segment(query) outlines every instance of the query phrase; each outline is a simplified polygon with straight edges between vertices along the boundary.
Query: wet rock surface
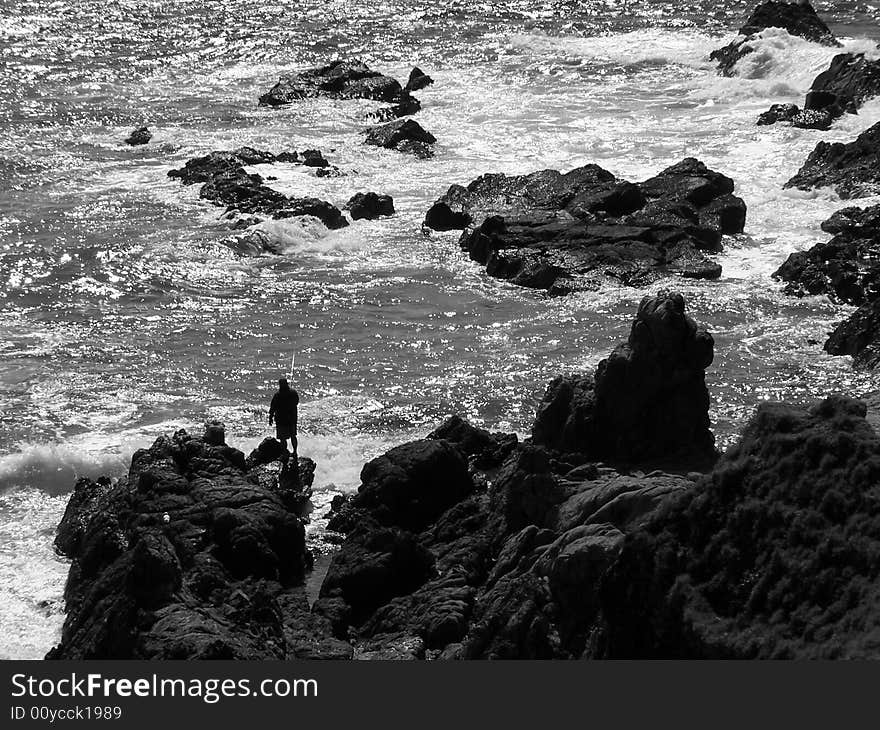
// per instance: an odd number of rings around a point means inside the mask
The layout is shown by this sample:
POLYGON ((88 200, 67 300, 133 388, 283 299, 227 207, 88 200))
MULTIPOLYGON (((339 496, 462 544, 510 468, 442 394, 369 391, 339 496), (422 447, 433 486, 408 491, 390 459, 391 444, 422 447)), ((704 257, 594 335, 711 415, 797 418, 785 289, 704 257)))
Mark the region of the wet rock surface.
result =
POLYGON ((185 185, 202 184, 199 196, 217 205, 226 207, 227 212, 232 211, 247 215, 261 215, 279 219, 306 215, 316 217, 330 229, 338 229, 348 225, 348 221, 336 206, 326 201, 310 197, 290 197, 268 186, 259 174, 246 172, 245 166, 280 163, 296 164, 326 170, 330 164, 318 150, 292 151, 277 154, 246 147, 234 151, 216 151, 204 156, 189 160, 182 168, 168 172, 169 177, 181 180, 185 185))
POLYGON ((405 89, 408 91, 417 91, 425 88, 433 84, 435 80, 425 73, 418 67, 415 67, 411 70, 405 89))
POLYGON ((819 142, 795 176, 785 183, 784 187, 808 190, 824 187, 832 187, 843 200, 870 196, 880 193, 880 160, 878 156, 880 137, 880 122, 862 133, 852 143, 837 143, 819 142))
POLYGON ((403 90, 400 83, 396 80, 370 68, 362 62, 356 60, 350 61, 338 60, 324 66, 313 68, 282 78, 265 94, 258 99, 261 106, 279 106, 307 98, 322 97, 341 99, 363 98, 386 102, 395 102, 403 90))
POLYGON ((620 179, 597 165, 587 165, 564 174, 551 169, 520 176, 490 174, 481 176, 467 186, 453 185, 426 213, 425 226, 438 231, 465 229, 459 242, 473 260, 485 265, 489 274, 522 286, 548 290, 552 294, 564 294, 579 288, 597 288, 607 277, 635 287, 671 274, 692 278, 718 278, 722 267, 706 254, 721 251, 721 235, 741 233, 745 224, 746 204, 733 194, 734 181, 690 157, 637 185, 620 179))
POLYGON ((392 196, 378 194, 374 192, 368 192, 364 193, 357 193, 349 200, 345 207, 348 211, 353 221, 363 219, 372 220, 380 217, 393 215, 395 212, 392 196))
POLYGON ((824 348, 830 355, 852 355, 854 367, 862 369, 872 369, 880 365, 880 307, 877 303, 880 298, 880 205, 867 208, 850 207, 838 211, 821 225, 824 231, 834 235, 829 241, 816 244, 810 250, 792 253, 787 261, 774 273, 774 277, 786 282, 785 292, 793 296, 826 295, 833 301, 848 304, 859 305, 859 309, 837 326, 825 343, 824 348))
POLYGON ((416 121, 409 119, 402 119, 382 125, 372 127, 367 130, 365 144, 386 148, 413 155, 423 159, 434 157, 433 145, 437 140, 431 133, 426 131, 416 121))
POLYGON ((749 43, 754 41, 756 35, 769 28, 780 28, 795 36, 827 46, 839 46, 840 44, 809 3, 793 3, 773 0, 758 4, 734 41, 710 54, 710 59, 717 62, 719 71, 728 76, 735 76, 735 65, 746 55, 755 50, 749 43))
POLYGON ((271 443, 249 457, 227 445, 216 424, 198 439, 182 431, 158 438, 151 447, 134 453, 128 475, 117 482, 80 480, 59 528, 55 545, 73 561, 65 590, 67 615, 60 643, 49 653, 50 658, 226 659, 291 658, 301 656, 350 656, 351 648, 331 636, 325 620, 310 614, 303 581, 311 564, 300 511, 301 502, 291 497, 309 493, 315 464, 303 458, 296 467, 279 462, 280 447, 270 456, 271 443))
POLYGON ((806 97, 803 110, 792 104, 774 105, 759 117, 758 126, 781 122, 787 122, 798 128, 828 130, 834 121, 846 113, 856 114, 864 102, 880 94, 880 61, 866 59, 864 54, 847 53, 836 56, 827 69, 816 77, 806 97))
MULTIPOLYGON (((215 423, 200 440, 181 432, 133 455, 129 476, 117 483, 80 481, 58 532, 58 547, 73 559, 66 594, 68 617, 54 658, 282 658, 395 659, 698 657, 876 657, 873 637, 880 572, 876 488, 880 480, 880 439, 865 419, 865 404, 838 395, 806 409, 771 403, 760 407, 739 440, 715 465, 704 372, 712 357, 712 339, 687 316, 681 295, 663 294, 642 300, 629 340, 600 365, 595 377, 552 384, 536 418, 535 437, 523 443, 453 416, 425 438, 399 446, 364 465, 357 494, 334 499, 329 528, 344 533, 313 605, 309 606, 302 583, 311 564, 294 495, 306 493, 315 465, 305 460, 281 469, 282 446, 268 438, 248 456, 228 446, 215 423), (676 466, 654 469, 658 456, 677 454, 676 466)), ((830 227, 837 229, 858 215, 845 214, 830 227)))
POLYGON ((532 433, 533 442, 559 451, 581 453, 590 460, 634 464, 678 460, 690 464, 713 461, 716 455, 708 418, 709 396, 705 381, 705 370, 713 360, 713 338, 686 314, 684 299, 679 295, 663 295, 645 299, 640 306, 627 342, 619 346, 599 364, 593 376, 559 377, 551 383, 538 410, 532 433))
POLYGON ((126 144, 133 146, 146 145, 152 138, 152 134, 147 127, 141 127, 133 130, 125 140, 126 144))

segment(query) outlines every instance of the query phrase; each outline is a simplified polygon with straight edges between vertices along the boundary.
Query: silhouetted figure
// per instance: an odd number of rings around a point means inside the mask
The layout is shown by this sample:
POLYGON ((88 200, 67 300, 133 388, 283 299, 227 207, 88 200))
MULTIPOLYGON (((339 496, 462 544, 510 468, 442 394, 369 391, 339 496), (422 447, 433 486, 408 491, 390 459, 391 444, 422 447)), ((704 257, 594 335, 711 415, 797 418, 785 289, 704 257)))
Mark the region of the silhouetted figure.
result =
POLYGON ((291 449, 295 457, 297 450, 297 428, 299 396, 296 390, 291 389, 286 378, 280 378, 279 383, 279 388, 272 398, 269 413, 269 425, 276 424, 276 438, 281 442, 283 447, 287 451, 287 440, 291 439, 291 449))

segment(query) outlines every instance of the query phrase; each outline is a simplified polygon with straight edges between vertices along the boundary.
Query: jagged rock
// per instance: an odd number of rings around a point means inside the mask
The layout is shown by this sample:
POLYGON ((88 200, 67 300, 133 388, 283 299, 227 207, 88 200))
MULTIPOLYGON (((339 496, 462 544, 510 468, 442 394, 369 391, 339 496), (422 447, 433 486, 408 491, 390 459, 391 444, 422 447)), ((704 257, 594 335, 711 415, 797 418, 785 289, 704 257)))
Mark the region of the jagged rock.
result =
POLYGON ((758 124, 770 124, 780 121, 789 121, 792 126, 809 129, 828 130, 835 120, 845 113, 855 114, 865 101, 880 94, 880 61, 867 60, 863 54, 838 54, 832 61, 828 69, 817 76, 807 94, 802 112, 794 105, 776 105, 760 116, 758 124))
POLYGON ((346 204, 345 209, 349 210, 352 220, 358 220, 362 219, 373 220, 383 216, 392 216, 395 212, 392 196, 384 195, 380 195, 374 192, 367 192, 365 193, 357 193, 346 204))
POLYGON ((405 88, 408 91, 418 91, 434 83, 434 80, 426 74, 418 67, 414 67, 411 71, 405 88))
POLYGON ((734 182, 690 157, 637 185, 620 180, 596 165, 588 165, 564 174, 549 169, 522 176, 484 175, 465 187, 454 185, 427 212, 424 225, 435 230, 465 229, 459 243, 474 260, 485 265, 489 274, 522 286, 546 289, 552 294, 563 294, 577 288, 596 288, 596 279, 610 277, 628 285, 642 285, 670 273, 692 278, 718 278, 722 268, 703 253, 720 251, 722 235, 743 232, 746 204, 732 194, 734 182))
POLYGON ((432 577, 433 559, 430 553, 418 543, 414 535, 395 527, 381 527, 365 521, 355 527, 348 535, 340 550, 334 555, 320 590, 321 598, 339 598, 345 603, 348 619, 356 626, 362 623, 378 608, 396 597, 412 593, 432 577))
POLYGON ((680 458, 693 463, 712 459, 715 453, 708 415, 709 399, 704 372, 713 360, 713 339, 705 330, 701 330, 685 312, 685 302, 680 294, 661 294, 643 299, 627 343, 620 345, 598 366, 594 378, 582 376, 552 381, 539 409, 532 432, 533 442, 564 452, 580 452, 591 458, 616 462, 641 462, 680 458))
POLYGON ((324 97, 341 99, 364 98, 387 102, 393 102, 400 95, 402 88, 399 82, 371 69, 363 62, 337 60, 325 66, 309 69, 290 76, 283 77, 265 94, 259 98, 259 104, 266 106, 277 106, 312 97, 324 97))
POLYGON ((329 164, 319 150, 307 150, 301 153, 288 152, 278 155, 246 147, 231 152, 215 151, 206 156, 191 159, 181 169, 168 171, 169 177, 179 179, 186 185, 201 183, 200 197, 239 213, 267 215, 277 219, 311 215, 321 220, 330 230, 348 226, 348 221, 337 207, 328 202, 315 198, 291 198, 264 184, 263 178, 257 174, 248 174, 244 166, 280 162, 290 162, 323 169, 329 164))
POLYGON ((754 50, 749 44, 761 32, 768 28, 780 28, 785 30, 791 35, 828 46, 841 46, 828 28, 808 2, 796 3, 772 0, 758 4, 734 41, 726 46, 711 52, 710 59, 718 63, 719 70, 726 76, 733 76, 735 72, 734 68, 741 58, 754 50))
POLYGON ((780 404, 762 404, 737 443, 724 455, 712 474, 658 511, 646 527, 626 538, 620 555, 603 579, 599 596, 605 625, 593 656, 640 658, 876 658, 876 601, 880 571, 880 507, 872 495, 880 479, 880 439, 865 420, 865 404, 837 395, 814 405, 809 411, 780 404))
POLYGON ((64 555, 71 556, 79 552, 82 538, 90 521, 101 508, 101 504, 112 487, 112 482, 104 477, 94 481, 86 478, 81 478, 77 480, 61 521, 58 526, 54 544, 58 551, 64 555))
POLYGON ((408 529, 422 529, 435 520, 448 508, 464 499, 473 492, 474 486, 464 455, 447 441, 427 439, 398 446, 366 464, 361 473, 362 483, 350 506, 367 510, 382 524, 395 525, 408 529))
POLYGON ((519 442, 516 434, 491 433, 484 429, 477 428, 461 417, 456 415, 451 417, 429 435, 428 439, 440 439, 455 445, 466 455, 474 466, 479 469, 489 469, 499 466, 513 450, 519 442))
POLYGON ((785 188, 795 187, 799 189, 806 190, 823 187, 833 187, 841 198, 847 199, 871 196, 880 192, 880 160, 878 154, 880 139, 880 122, 859 135, 853 142, 847 144, 819 142, 797 174, 785 183, 785 188))
POLYGON ((824 345, 824 349, 831 355, 852 355, 854 368, 862 369, 876 369, 880 364, 880 298, 876 298, 860 307, 833 331, 824 345))
POLYGON ((866 59, 864 54, 843 53, 835 56, 828 69, 816 77, 806 98, 805 110, 827 110, 836 118, 846 112, 855 114, 865 101, 880 94, 880 61, 866 59))
POLYGON ((359 637, 373 637, 383 635, 406 634, 419 636, 427 649, 441 648, 464 638, 468 627, 468 622, 474 603, 475 589, 467 583, 465 575, 460 571, 451 571, 449 574, 428 583, 409 595, 395 598, 377 610, 359 630, 359 637))
POLYGON ((131 146, 146 145, 152 138, 152 134, 147 127, 142 127, 134 129, 130 134, 129 137, 125 139, 126 144, 131 146))
POLYGON ((867 209, 847 208, 839 211, 821 225, 825 231, 836 234, 831 240, 817 244, 807 251, 793 253, 773 276, 787 282, 785 293, 798 296, 825 294, 835 301, 851 304, 860 305, 880 297, 880 206, 873 206, 867 209))
POLYGON ((794 104, 773 104, 768 111, 762 113, 757 120, 757 125, 760 126, 772 125, 778 122, 791 122, 794 117, 800 112, 800 108, 794 104))
POLYGON ((424 159, 434 157, 433 145, 436 141, 436 137, 425 130, 416 122, 410 119, 402 119, 390 123, 369 128, 365 140, 365 144, 396 150, 400 152, 408 153, 424 159))
MULTIPOLYGON (((223 444, 210 429, 205 440, 190 437, 185 431, 157 439, 151 447, 134 453, 128 475, 113 485, 108 481, 79 483, 58 532, 58 547, 73 561, 65 591, 67 616, 59 645, 48 654, 51 659, 106 659, 285 658, 291 655, 284 636, 294 628, 285 622, 278 603, 293 600, 289 594, 300 591, 309 562, 302 522, 286 508, 274 488, 253 480, 243 452, 223 444)), ((297 629, 299 638, 338 656, 341 644, 329 641, 329 625, 312 618, 297 629)))

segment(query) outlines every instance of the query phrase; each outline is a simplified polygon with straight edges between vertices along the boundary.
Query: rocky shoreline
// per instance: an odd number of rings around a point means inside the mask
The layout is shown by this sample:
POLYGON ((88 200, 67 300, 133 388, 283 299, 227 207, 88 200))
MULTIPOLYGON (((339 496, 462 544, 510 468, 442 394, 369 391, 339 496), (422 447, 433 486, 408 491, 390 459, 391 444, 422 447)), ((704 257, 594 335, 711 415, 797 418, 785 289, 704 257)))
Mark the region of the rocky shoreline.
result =
MULTIPOLYGON (((249 456, 226 444, 222 425, 209 424, 202 438, 179 431, 134 454, 128 474, 119 480, 79 480, 57 532, 56 547, 72 561, 65 594, 67 620, 52 659, 362 659, 875 658, 872 600, 880 585, 877 486, 880 482, 880 438, 866 420, 865 403, 835 394, 807 408, 767 403, 759 406, 736 443, 720 455, 711 431, 706 373, 714 358, 714 339, 688 316, 682 295, 664 292, 641 301, 628 337, 591 373, 561 374, 547 385, 528 438, 486 431, 454 414, 425 438, 402 444, 364 465, 357 494, 335 498, 327 525, 339 540, 314 601, 306 587, 313 565, 305 528, 315 464, 306 458, 291 465, 277 440, 267 439, 249 456)), ((744 233, 747 209, 732 179, 688 157, 642 182, 625 181, 596 165, 518 175, 488 174, 449 189, 425 212, 424 231, 461 231, 458 245, 491 276, 556 297, 611 285, 644 286, 665 277, 717 280, 724 237, 744 233)), ((880 367, 880 208, 841 209, 821 226, 833 238, 790 256, 775 274, 790 296, 822 296, 857 309, 828 336, 826 352, 852 356, 857 368, 880 367)), ((242 147, 194 158, 168 176, 194 186, 241 229, 268 218, 312 217, 331 230, 350 225, 342 209, 324 199, 288 197, 246 167, 290 163, 341 176, 319 150, 275 153, 242 147)), ((356 61, 338 61, 280 79, 258 102, 271 110, 308 97, 372 100, 386 105, 374 112, 363 143, 428 160, 438 154, 437 139, 409 116, 422 108, 412 93, 434 82, 416 67, 405 85, 356 61)), ((776 105, 758 121, 824 129, 880 91, 877 62, 842 53, 814 83, 803 108, 776 105)), ((877 193, 877 124, 846 145, 821 142, 786 187, 832 187, 845 199, 877 193)), ((841 45, 810 6, 768 1, 757 8, 734 42, 711 55, 730 76, 762 33, 775 28, 828 47, 841 45)), ((394 200, 374 192, 357 192, 344 207, 354 221, 394 215, 394 200)), ((149 131, 136 129, 129 144, 148 144, 149 131)), ((267 241, 255 240, 255 253, 277 253, 267 241)))
POLYGON ((880 575, 872 491, 880 481, 880 439, 866 421, 864 403, 836 395, 806 410, 778 404, 761 405, 736 444, 719 457, 709 425, 705 371, 713 359, 713 338, 687 316, 681 295, 663 294, 643 300, 628 338, 590 375, 561 376, 548 386, 529 439, 485 431, 454 416, 426 438, 401 445, 365 465, 357 494, 334 500, 328 528, 344 536, 311 606, 304 585, 310 562, 302 511, 314 465, 301 458, 298 471, 285 466, 278 443, 269 438, 249 457, 225 444, 221 428, 214 426, 200 439, 180 431, 135 454, 127 478, 79 482, 58 531, 57 548, 72 559, 63 636, 49 658, 293 658, 418 659, 668 657, 861 657, 873 655, 871 602, 880 575))

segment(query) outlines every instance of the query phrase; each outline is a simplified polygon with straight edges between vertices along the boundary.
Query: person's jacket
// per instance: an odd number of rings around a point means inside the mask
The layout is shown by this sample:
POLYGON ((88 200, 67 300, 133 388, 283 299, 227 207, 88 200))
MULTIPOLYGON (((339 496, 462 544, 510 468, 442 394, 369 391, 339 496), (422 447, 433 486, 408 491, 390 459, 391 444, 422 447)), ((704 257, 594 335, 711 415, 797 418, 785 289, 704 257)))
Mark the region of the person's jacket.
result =
POLYGON ((297 420, 297 408, 299 400, 297 391, 292 389, 286 390, 279 390, 272 398, 270 409, 270 418, 274 418, 276 423, 291 426, 296 430, 297 420))

